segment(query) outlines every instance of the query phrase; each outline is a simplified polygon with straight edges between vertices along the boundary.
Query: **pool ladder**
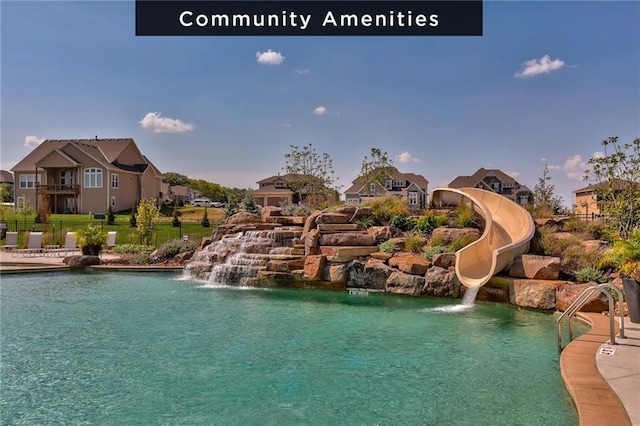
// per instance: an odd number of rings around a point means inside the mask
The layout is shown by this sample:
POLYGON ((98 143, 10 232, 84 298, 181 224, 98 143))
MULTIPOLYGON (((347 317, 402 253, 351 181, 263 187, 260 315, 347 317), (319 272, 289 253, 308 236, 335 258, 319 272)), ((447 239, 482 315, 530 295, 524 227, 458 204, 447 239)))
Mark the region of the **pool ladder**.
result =
POLYGON ((622 307, 623 295, 619 288, 609 283, 594 285, 587 288, 575 299, 559 317, 556 322, 557 328, 558 350, 562 352, 562 321, 565 317, 569 319, 569 342, 573 341, 573 325, 571 320, 575 313, 586 304, 591 296, 597 292, 602 292, 607 296, 609 305, 610 344, 616 345, 615 337, 614 308, 614 301, 610 290, 613 289, 617 294, 620 305, 619 309, 620 325, 620 329, 619 338, 625 338, 624 331, 624 316, 622 307))

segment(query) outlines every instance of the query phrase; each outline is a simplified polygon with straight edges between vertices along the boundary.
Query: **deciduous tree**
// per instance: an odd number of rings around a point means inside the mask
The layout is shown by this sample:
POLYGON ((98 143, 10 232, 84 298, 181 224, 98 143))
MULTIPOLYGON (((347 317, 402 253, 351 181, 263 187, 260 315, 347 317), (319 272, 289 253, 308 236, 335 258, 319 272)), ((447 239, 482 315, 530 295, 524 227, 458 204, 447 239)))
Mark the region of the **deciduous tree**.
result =
POLYGON ((142 240, 146 245, 150 246, 154 227, 160 218, 160 211, 156 204, 156 199, 142 199, 138 205, 136 217, 137 230, 142 240))
POLYGON ((534 201, 534 211, 538 216, 542 216, 556 214, 559 212, 562 206, 562 198, 555 194, 555 185, 551 184, 551 178, 548 166, 545 164, 542 175, 538 180, 538 182, 535 186, 533 191, 534 201))
POLYGON ((283 168, 284 172, 290 175, 289 184, 289 188, 301 199, 305 197, 313 203, 325 201, 333 201, 336 197, 338 187, 337 183, 338 179, 334 174, 331 157, 326 153, 319 154, 312 144, 308 144, 301 147, 290 145, 291 151, 285 155, 285 165, 283 168))
POLYGON ((371 148, 370 155, 365 155, 362 161, 360 173, 358 177, 367 187, 367 191, 368 195, 372 195, 371 189, 372 184, 378 184, 384 187, 385 182, 390 174, 397 171, 392 161, 387 152, 383 152, 380 148, 371 148))

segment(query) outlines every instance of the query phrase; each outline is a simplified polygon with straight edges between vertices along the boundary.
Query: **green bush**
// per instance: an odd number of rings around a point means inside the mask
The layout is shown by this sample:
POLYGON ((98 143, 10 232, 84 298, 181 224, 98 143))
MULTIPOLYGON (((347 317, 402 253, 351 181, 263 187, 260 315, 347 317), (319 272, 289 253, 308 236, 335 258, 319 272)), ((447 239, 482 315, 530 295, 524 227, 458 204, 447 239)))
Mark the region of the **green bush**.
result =
POLYGON ((311 213, 311 208, 307 204, 303 203, 292 203, 287 201, 280 204, 281 212, 283 216, 309 216, 311 213))
POLYGON ((563 231, 567 232, 578 233, 586 231, 587 223, 583 221, 577 216, 572 216, 564 222, 563 227, 563 231))
POLYGON ((427 215, 417 219, 414 230, 425 236, 431 234, 433 230, 437 225, 437 217, 432 215, 427 215))
POLYGON ((203 213, 203 215, 201 221, 201 226, 205 227, 209 227, 210 226, 210 222, 208 218, 207 206, 206 208, 205 206, 203 213))
POLYGON ((155 249, 151 246, 142 245, 134 244, 122 244, 116 245, 113 249, 113 253, 126 254, 132 254, 145 253, 149 254, 155 249))
POLYGON ((450 252, 449 248, 445 246, 439 245, 435 245, 437 246, 432 246, 427 248, 423 253, 423 257, 427 260, 431 261, 434 255, 436 254, 450 252))
POLYGON ((394 242, 390 241, 385 241, 379 245, 379 251, 385 253, 392 253, 394 252, 396 248, 396 244, 394 242))
POLYGON ((575 275, 578 282, 585 283, 592 282, 601 283, 603 280, 603 273, 599 270, 595 268, 591 267, 581 268, 575 275))
POLYGON ((437 227, 441 227, 449 225, 449 217, 445 214, 441 214, 434 216, 435 226, 437 227))
POLYGON ((463 236, 458 238, 452 241, 452 242, 450 246, 451 251, 455 252, 470 244, 478 239, 479 238, 474 235, 465 235, 463 236))
POLYGON ((589 268, 597 268, 600 263, 604 253, 602 250, 592 248, 586 249, 578 244, 567 247, 560 255, 562 266, 564 270, 577 271, 589 268))
POLYGON ((363 217, 356 222, 359 228, 364 229, 366 230, 374 225, 374 221, 373 218, 369 217, 363 217))
POLYGON ((378 224, 388 224, 389 220, 394 216, 409 216, 409 208, 405 200, 401 198, 392 196, 385 196, 383 197, 377 197, 369 199, 362 203, 365 206, 371 208, 375 219, 378 224))
POLYGON ((413 230, 416 225, 415 219, 406 216, 400 215, 393 215, 389 221, 389 225, 398 229, 404 232, 413 230))
POLYGON ((448 241, 447 240, 443 235, 438 235, 436 236, 432 236, 429 242, 430 247, 431 246, 446 246, 448 241))
POLYGON ((189 241, 177 240, 172 240, 174 241, 169 241, 159 246, 154 257, 155 259, 160 261, 170 259, 181 253, 195 250, 198 246, 194 243, 189 241))
POLYGON ((138 253, 133 256, 129 261, 130 264, 135 265, 142 265, 151 264, 152 260, 150 256, 150 253, 142 252, 144 253, 138 253))

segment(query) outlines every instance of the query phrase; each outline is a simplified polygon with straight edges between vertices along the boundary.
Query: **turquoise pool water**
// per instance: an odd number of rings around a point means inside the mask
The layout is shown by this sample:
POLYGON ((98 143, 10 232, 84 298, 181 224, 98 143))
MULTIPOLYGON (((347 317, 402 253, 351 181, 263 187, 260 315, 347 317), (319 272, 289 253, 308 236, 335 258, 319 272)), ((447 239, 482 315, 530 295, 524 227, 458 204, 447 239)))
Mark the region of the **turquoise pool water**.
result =
POLYGON ((359 296, 333 292, 207 288, 196 282, 178 280, 171 274, 90 273, 4 276, 1 280, 1 381, 0 403, 2 424, 233 425, 577 425, 577 416, 560 377, 553 316, 501 305, 479 303, 467 312, 434 312, 435 307, 457 303, 453 301, 381 295, 359 296))

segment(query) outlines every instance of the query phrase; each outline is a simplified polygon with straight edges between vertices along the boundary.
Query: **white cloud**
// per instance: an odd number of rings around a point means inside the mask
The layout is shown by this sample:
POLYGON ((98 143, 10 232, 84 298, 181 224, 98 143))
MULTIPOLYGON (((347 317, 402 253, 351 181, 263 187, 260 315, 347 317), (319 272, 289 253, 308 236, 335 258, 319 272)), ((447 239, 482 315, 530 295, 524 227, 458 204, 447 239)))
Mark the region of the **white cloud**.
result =
POLYGON ((540 160, 542 162, 546 162, 547 160, 547 158, 545 157, 541 157, 540 160))
POLYGON ((605 152, 595 151, 592 156, 592 158, 604 158, 605 156, 605 152))
POLYGON ((24 142, 24 146, 29 147, 35 147, 41 144, 45 139, 43 138, 39 138, 35 135, 28 135, 30 136, 26 136, 24 142))
POLYGON ((291 128, 291 124, 287 123, 283 123, 282 126, 286 128, 291 128))
POLYGON ((548 74, 553 71, 563 68, 565 64, 565 62, 559 59, 551 60, 550 55, 545 55, 539 59, 532 59, 524 62, 523 69, 515 73, 514 76, 518 78, 527 78, 536 76, 542 74, 548 74))
POLYGON ((579 181, 583 179, 585 171, 588 167, 587 163, 585 162, 580 154, 577 154, 566 159, 562 165, 550 165, 548 166, 550 170, 555 170, 565 172, 568 179, 573 180, 579 181))
POLYGON ((319 106, 314 109, 314 114, 319 115, 323 115, 327 113, 327 108, 323 106, 319 106))
POLYGON ((519 177, 521 173, 517 171, 509 171, 505 173, 515 179, 517 179, 519 177))
POLYGON ((401 163, 418 163, 423 161, 415 157, 410 153, 406 151, 396 156, 396 160, 401 163))
POLYGON ((193 130, 193 124, 184 122, 179 119, 174 119, 161 116, 161 113, 153 112, 149 112, 145 116, 139 123, 142 128, 150 130, 156 133, 179 133, 193 130))
POLYGON ((257 62, 262 64, 273 65, 279 65, 284 61, 285 57, 281 53, 273 51, 269 49, 265 52, 257 52, 256 54, 257 62))
POLYGON ((296 69, 295 68, 294 73, 299 74, 306 74, 310 73, 310 70, 305 68, 306 69, 296 69))

